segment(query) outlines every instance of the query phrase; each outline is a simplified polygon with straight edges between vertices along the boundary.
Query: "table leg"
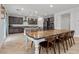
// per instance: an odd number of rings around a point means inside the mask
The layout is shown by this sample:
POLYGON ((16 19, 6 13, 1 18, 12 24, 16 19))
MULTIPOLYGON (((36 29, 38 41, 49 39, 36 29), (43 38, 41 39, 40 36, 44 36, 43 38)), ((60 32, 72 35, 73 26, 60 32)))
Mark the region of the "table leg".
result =
POLYGON ((39 54, 39 43, 35 42, 35 54, 39 54))
POLYGON ((24 35, 26 35, 26 29, 24 29, 24 35))
POLYGON ((33 40, 33 41, 35 45, 35 54, 39 54, 39 43, 43 41, 45 41, 44 37, 43 39, 37 40, 33 40))
POLYGON ((29 48, 28 47, 28 41, 27 37, 23 38, 25 39, 25 49, 29 48))
POLYGON ((24 29, 24 33, 25 45, 26 50, 28 48, 28 44, 26 43, 28 43, 28 39, 26 33, 26 29, 24 29))

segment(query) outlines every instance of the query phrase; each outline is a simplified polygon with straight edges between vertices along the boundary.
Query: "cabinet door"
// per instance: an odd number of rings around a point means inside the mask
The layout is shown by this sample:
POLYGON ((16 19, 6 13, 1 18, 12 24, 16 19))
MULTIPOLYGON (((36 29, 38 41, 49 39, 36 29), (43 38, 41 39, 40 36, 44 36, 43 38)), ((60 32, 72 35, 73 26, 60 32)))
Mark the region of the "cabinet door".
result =
POLYGON ((14 22, 14 18, 10 16, 9 17, 9 24, 13 24, 14 22))
POLYGON ((23 33, 24 29, 21 27, 10 27, 9 30, 10 35, 11 34, 18 33, 23 33))
POLYGON ((23 18, 21 17, 17 17, 9 16, 9 23, 12 24, 23 24, 23 18))

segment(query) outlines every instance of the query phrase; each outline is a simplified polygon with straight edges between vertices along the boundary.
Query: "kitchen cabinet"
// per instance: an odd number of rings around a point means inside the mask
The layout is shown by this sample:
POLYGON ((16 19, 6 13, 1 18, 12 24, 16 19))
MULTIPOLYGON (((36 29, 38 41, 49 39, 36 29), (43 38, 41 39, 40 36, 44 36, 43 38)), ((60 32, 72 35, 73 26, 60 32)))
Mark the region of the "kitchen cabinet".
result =
POLYGON ((10 27, 9 30, 9 34, 19 33, 23 33, 24 29, 21 27, 10 27))
POLYGON ((19 17, 9 16, 9 24, 23 24, 23 17, 19 17))
POLYGON ((22 25, 23 23, 23 17, 19 17, 9 16, 9 34, 19 33, 23 33, 24 29, 21 27, 17 27, 19 26, 15 27, 11 25, 22 25))

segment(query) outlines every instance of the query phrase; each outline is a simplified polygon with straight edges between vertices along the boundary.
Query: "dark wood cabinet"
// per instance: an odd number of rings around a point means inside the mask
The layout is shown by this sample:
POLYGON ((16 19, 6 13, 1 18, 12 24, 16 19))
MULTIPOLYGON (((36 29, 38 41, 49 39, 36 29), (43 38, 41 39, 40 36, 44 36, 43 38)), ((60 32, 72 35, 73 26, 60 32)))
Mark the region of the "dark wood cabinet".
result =
POLYGON ((15 24, 18 25, 16 24, 22 25, 23 23, 23 17, 19 17, 9 16, 9 34, 19 33, 23 33, 24 29, 21 27, 16 26, 18 27, 11 26, 15 24))
POLYGON ((49 17, 51 18, 45 18, 44 21, 43 26, 44 24, 43 29, 45 30, 54 29, 54 17, 49 17))
POLYGON ((19 33, 23 33, 24 29, 21 27, 10 27, 9 30, 9 34, 19 33))
POLYGON ((9 24, 23 24, 23 17, 19 17, 9 16, 9 24))

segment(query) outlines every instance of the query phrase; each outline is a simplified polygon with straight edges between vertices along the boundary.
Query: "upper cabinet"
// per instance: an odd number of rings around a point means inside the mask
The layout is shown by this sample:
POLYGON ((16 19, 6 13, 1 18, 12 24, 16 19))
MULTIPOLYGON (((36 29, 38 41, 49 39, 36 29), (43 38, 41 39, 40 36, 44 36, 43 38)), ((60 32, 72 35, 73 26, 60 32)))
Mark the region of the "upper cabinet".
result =
POLYGON ((23 30, 25 30, 21 27, 19 27, 16 25, 17 27, 11 25, 15 24, 23 24, 23 17, 21 17, 9 16, 9 34, 18 33, 23 33, 23 30))
POLYGON ((23 17, 19 17, 9 16, 9 24, 23 24, 23 17))

